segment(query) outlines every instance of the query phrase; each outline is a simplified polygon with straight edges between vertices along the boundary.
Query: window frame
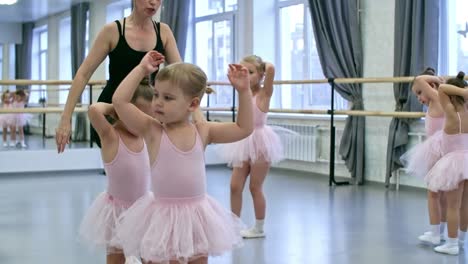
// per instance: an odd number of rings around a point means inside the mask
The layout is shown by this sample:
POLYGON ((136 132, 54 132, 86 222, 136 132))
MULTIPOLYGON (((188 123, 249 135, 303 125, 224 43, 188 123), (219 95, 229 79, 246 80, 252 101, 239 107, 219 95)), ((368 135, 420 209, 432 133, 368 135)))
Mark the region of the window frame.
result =
MULTIPOLYGON (((48 69, 47 68, 49 58, 48 57, 49 36, 48 25, 44 24, 34 28, 33 31, 33 42, 36 40, 37 42, 37 53, 32 53, 32 60, 37 60, 37 71, 38 69, 37 76, 38 76, 37 80, 47 80, 48 69), (41 39, 42 34, 46 34, 47 44, 44 49, 44 44, 41 39), (45 61, 44 65, 42 65, 42 56, 44 56, 45 61), (45 79, 41 77, 44 75, 45 79)), ((29 100, 28 104, 33 105, 39 105, 39 101, 44 98, 47 101, 47 85, 32 85, 31 87, 32 91, 30 93, 29 100), (37 93, 37 97, 37 101, 32 101, 36 96, 33 96, 34 93, 37 93)), ((35 63, 31 63, 31 66, 35 63)), ((35 46, 33 43, 33 48, 35 46)))
MULTIPOLYGON (((277 43, 275 57, 276 62, 276 71, 278 76, 283 79, 283 75, 282 48, 281 13, 282 9, 292 6, 299 5, 303 5, 303 26, 302 31, 304 44, 303 51, 302 65, 304 66, 304 75, 301 79, 312 79, 312 64, 310 59, 312 43, 314 37, 311 17, 309 1, 303 0, 275 0, 275 32, 277 32, 275 36, 275 42, 277 43)), ((290 105, 293 107, 289 108, 283 107, 282 93, 274 93, 273 100, 281 109, 295 109, 293 106, 298 104, 298 99, 302 97, 299 109, 329 109, 331 106, 329 101, 326 103, 314 104, 312 99, 314 93, 313 89, 321 89, 312 87, 318 85, 314 84, 300 84, 298 85, 291 85, 291 100, 290 105)), ((349 103, 336 92, 334 93, 335 103, 335 109, 347 109, 349 103)), ((323 70, 321 74, 323 76, 323 70)))
MULTIPOLYGON (((230 39, 230 61, 234 61, 237 55, 236 43, 237 17, 238 16, 239 0, 237 1, 236 8, 232 10, 226 11, 226 4, 225 0, 222 0, 222 12, 214 14, 212 14, 196 17, 196 2, 192 0, 190 10, 191 14, 190 31, 194 34, 191 43, 190 43, 192 51, 190 60, 197 65, 197 43, 196 38, 197 34, 196 32, 197 24, 199 23, 211 21, 211 27, 212 37, 211 41, 212 51, 212 55, 210 63, 211 65, 210 69, 204 69, 210 81, 217 81, 216 70, 217 62, 215 42, 216 44, 215 35, 216 31, 215 26, 216 23, 224 21, 230 21, 231 26, 230 39)), ((204 96, 201 105, 204 106, 210 103, 210 107, 226 107, 226 105, 217 103, 218 99, 223 94, 219 93, 208 96, 204 96), (214 98, 216 103, 211 102, 210 98, 214 98)), ((233 88, 231 92, 231 98, 236 95, 233 88)), ((226 86, 220 86, 220 89, 230 89, 226 86)), ((228 106, 232 106, 231 101, 228 106)))
MULTIPOLYGON (((3 56, 4 52, 3 52, 5 47, 6 47, 10 48, 8 47, 10 46, 6 45, 0 43, 0 75, 1 79, 5 79, 3 75, 4 73, 3 68, 4 64, 3 66, 4 61, 3 56)), ((0 91, 3 91, 3 85, 0 85, 0 91)))

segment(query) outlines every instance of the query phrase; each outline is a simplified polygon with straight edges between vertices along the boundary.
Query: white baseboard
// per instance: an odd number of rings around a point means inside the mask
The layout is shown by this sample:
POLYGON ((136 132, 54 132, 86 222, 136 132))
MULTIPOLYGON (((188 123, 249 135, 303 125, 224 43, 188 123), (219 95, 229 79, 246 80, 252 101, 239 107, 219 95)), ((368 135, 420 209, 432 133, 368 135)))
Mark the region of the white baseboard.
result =
MULTIPOLYGON (((99 148, 85 148, 83 149, 67 149, 63 154, 57 154, 57 151, 52 149, 48 150, 22 150, 0 151, 0 173, 11 173, 34 172, 57 171, 93 170, 98 169, 103 169, 103 167, 99 148)), ((214 150, 213 146, 208 146, 205 153, 205 157, 207 165, 211 165, 224 164, 214 150)))

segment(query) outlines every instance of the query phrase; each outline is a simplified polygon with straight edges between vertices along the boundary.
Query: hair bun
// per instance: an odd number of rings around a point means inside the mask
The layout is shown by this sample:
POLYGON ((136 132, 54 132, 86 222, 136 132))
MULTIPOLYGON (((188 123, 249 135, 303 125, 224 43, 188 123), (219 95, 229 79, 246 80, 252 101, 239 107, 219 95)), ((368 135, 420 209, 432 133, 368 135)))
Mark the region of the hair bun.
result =
POLYGON ((435 69, 431 67, 427 67, 422 73, 421 75, 430 75, 434 76, 435 74, 435 69))
POLYGON ((149 85, 150 81, 150 80, 149 76, 144 77, 140 82, 140 85, 149 85))
POLYGON ((465 74, 463 71, 461 71, 457 74, 456 78, 452 78, 448 79, 446 83, 452 85, 462 88, 466 87, 467 86, 467 82, 464 80, 465 74))
POLYGON ((208 86, 205 88, 205 93, 207 94, 211 94, 215 93, 215 90, 208 86))

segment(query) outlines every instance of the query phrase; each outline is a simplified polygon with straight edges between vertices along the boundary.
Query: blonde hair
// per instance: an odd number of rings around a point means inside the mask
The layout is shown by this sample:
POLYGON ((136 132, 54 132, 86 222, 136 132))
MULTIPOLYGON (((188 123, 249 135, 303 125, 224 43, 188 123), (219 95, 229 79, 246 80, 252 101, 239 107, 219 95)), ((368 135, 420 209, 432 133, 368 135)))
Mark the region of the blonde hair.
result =
POLYGON ((6 90, 2 93, 1 100, 2 104, 6 98, 6 97, 11 95, 10 91, 8 89, 6 90))
POLYGON ((266 64, 261 57, 260 57, 256 55, 250 55, 245 57, 240 61, 242 61, 248 63, 249 63, 255 66, 258 73, 261 77, 258 83, 253 87, 255 90, 260 88, 260 84, 264 76, 266 68, 266 64))
POLYGON ((149 84, 149 76, 142 79, 142 80, 132 96, 131 103, 135 103, 137 99, 141 97, 146 101, 152 101, 154 95, 154 91, 153 87, 149 84))
POLYGON ((261 74, 264 74, 265 72, 266 63, 264 62, 262 58, 256 55, 250 55, 243 58, 242 61, 245 62, 252 64, 256 67, 257 71, 261 74))
POLYGON ((214 91, 211 88, 207 90, 207 77, 203 70, 199 67, 193 64, 180 62, 168 65, 159 71, 156 77, 156 81, 168 81, 177 86, 181 88, 184 94, 185 95, 193 98, 197 96, 201 100, 205 92, 210 92, 214 91))

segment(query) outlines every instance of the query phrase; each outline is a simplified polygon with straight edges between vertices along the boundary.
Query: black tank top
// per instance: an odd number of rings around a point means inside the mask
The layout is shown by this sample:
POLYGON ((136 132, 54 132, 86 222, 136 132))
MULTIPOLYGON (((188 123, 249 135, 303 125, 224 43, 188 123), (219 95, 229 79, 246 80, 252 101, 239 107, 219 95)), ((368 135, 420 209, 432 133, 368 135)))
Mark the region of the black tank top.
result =
MULTIPOLYGON (((116 46, 109 54, 109 79, 106 85, 98 99, 99 102, 111 103, 113 94, 122 80, 138 65, 147 52, 148 51, 136 51, 129 46, 125 38, 125 23, 126 19, 124 17, 123 22, 123 27, 121 26, 120 21, 116 20, 119 33, 119 39, 116 46)), ((160 34, 160 22, 153 22, 154 28, 156 33, 157 41, 154 50, 164 55, 166 55, 160 34)), ((152 78, 153 80, 156 74, 157 73, 153 73, 152 78)))

